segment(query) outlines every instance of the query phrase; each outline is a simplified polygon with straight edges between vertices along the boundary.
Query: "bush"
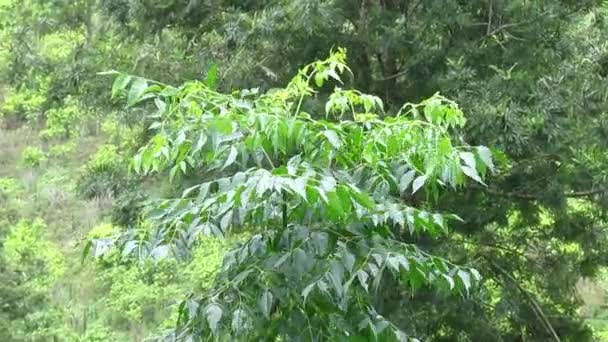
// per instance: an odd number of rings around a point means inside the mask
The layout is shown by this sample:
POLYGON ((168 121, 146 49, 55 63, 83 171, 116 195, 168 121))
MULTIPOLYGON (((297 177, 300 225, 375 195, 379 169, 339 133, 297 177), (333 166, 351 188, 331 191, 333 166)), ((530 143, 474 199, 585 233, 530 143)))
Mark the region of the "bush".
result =
POLYGON ((0 118, 13 122, 25 122, 36 123, 42 116, 47 99, 46 89, 40 89, 22 88, 9 90, 9 94, 6 98, 5 102, 0 106, 0 118))
POLYGON ((73 152, 76 145, 74 141, 71 141, 66 143, 52 146, 49 149, 49 157, 56 158, 64 159, 66 158, 73 152))
POLYGON ((40 137, 47 139, 51 139, 55 138, 59 139, 68 138, 76 136, 81 124, 82 124, 83 120, 89 116, 89 111, 81 106, 76 100, 68 96, 64 102, 63 106, 59 108, 54 108, 47 111, 46 116, 46 129, 40 132, 40 137))
POLYGON ((19 184, 18 183, 15 179, 11 178, 0 178, 0 199, 7 199, 15 194, 20 188, 19 184))
POLYGON ((122 164, 123 159, 115 145, 106 144, 101 146, 89 162, 85 165, 84 170, 77 182, 77 189, 81 196, 88 199, 105 195, 116 196, 126 185, 126 174, 122 164))
POLYGON ((38 167, 47 160, 44 152, 40 148, 31 146, 25 149, 22 154, 22 159, 25 166, 32 167, 38 167))
POLYGON ((85 37, 81 32, 75 31, 60 31, 58 32, 53 32, 45 35, 41 38, 40 55, 46 59, 51 63, 61 63, 65 61, 71 56, 78 45, 84 41, 85 37))
POLYGON ((9 265, 13 267, 21 269, 31 282, 36 284, 35 288, 41 288, 49 286, 62 275, 65 270, 64 260, 58 249, 49 242, 44 239, 43 233, 47 226, 41 219, 36 219, 31 221, 22 220, 10 229, 10 231, 4 243, 4 255, 9 265), (26 272, 28 267, 35 271, 26 272))
POLYGON ((111 216, 112 220, 112 223, 123 226, 132 226, 136 225, 140 218, 148 196, 142 191, 134 186, 130 186, 128 190, 123 192, 117 197, 113 207, 111 216))

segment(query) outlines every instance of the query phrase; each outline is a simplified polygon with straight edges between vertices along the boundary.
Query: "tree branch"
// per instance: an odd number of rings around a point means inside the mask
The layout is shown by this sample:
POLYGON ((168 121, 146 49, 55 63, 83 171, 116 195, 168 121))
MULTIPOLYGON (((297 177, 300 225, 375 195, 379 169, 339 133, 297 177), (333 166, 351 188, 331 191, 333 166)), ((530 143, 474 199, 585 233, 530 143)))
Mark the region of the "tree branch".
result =
POLYGON ((398 78, 399 77, 403 76, 407 74, 408 70, 402 70, 404 71, 400 71, 392 75, 386 76, 382 78, 378 79, 378 81, 386 81, 398 78))
MULTIPOLYGON (((517 192, 510 192, 506 193, 495 190, 489 188, 475 187, 479 189, 482 189, 489 194, 501 197, 513 198, 517 199, 534 201, 532 200, 538 200, 546 196, 543 195, 517 192)), ((574 198, 587 197, 596 195, 601 194, 608 193, 608 186, 603 188, 580 191, 572 191, 563 193, 563 196, 569 198, 574 198)))
POLYGON ((532 306, 538 317, 541 322, 546 327, 548 332, 552 335, 553 339, 557 342, 561 342, 560 338, 551 324, 547 317, 538 303, 531 294, 518 283, 516 279, 512 276, 505 270, 488 257, 483 257, 491 264, 493 268, 514 284, 518 289, 525 296, 532 306))

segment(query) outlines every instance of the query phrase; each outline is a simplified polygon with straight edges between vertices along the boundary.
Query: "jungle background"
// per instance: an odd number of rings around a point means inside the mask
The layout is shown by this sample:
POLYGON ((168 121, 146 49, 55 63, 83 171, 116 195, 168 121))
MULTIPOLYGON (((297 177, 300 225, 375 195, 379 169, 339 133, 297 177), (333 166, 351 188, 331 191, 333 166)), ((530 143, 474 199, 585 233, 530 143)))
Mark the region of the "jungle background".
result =
POLYGON ((427 292, 407 302, 407 319, 414 321, 420 339, 432 341, 552 341, 608 341, 608 308, 606 304, 608 252, 608 2, 595 0, 447 0, 437 1, 403 0, 104 0, 0 0, 0 341, 142 341, 176 325, 178 301, 189 293, 209 289, 231 239, 203 238, 187 262, 170 258, 138 262, 122 258, 119 252, 97 260, 84 252, 88 240, 110 236, 130 227, 146 225, 141 213, 147 200, 177 192, 187 180, 169 181, 168 177, 137 175, 128 166, 137 150, 151 138, 144 108, 130 107, 112 97, 112 78, 99 72, 115 70, 175 85, 191 80, 210 80, 223 92, 257 87, 263 91, 285 84, 303 65, 326 56, 333 48, 344 47, 348 52, 348 64, 357 77, 350 81, 357 89, 378 95, 388 108, 422 100, 437 92, 459 103, 468 121, 463 135, 468 143, 482 143, 503 152, 505 166, 483 186, 473 186, 441 198, 438 205, 467 219, 442 239, 420 242, 425 248, 462 264, 473 262, 484 278, 479 289, 463 299, 444 298, 427 292))

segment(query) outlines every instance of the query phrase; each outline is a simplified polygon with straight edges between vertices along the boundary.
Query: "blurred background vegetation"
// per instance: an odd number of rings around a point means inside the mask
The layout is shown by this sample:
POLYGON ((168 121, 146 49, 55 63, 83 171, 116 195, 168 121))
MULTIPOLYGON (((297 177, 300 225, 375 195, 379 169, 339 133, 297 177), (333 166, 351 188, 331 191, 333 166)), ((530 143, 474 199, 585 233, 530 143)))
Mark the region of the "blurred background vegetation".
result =
POLYGON ((285 83, 303 64, 326 55, 333 46, 347 47, 357 89, 380 95, 388 107, 425 98, 438 91, 460 103, 467 116, 467 142, 480 142, 503 151, 510 167, 484 187, 442 197, 441 207, 469 219, 440 241, 420 241, 425 248, 463 264, 473 262, 485 278, 480 290, 463 302, 439 297, 430 292, 398 304, 397 316, 404 320, 415 317, 416 332, 429 341, 549 341, 557 335, 562 341, 608 340, 607 274, 608 256, 608 39, 608 2, 596 0, 430 0, 257 0, 0 0, 0 341, 140 341, 174 325, 176 305, 189 292, 208 288, 219 266, 227 241, 201 240, 189 262, 166 259, 141 263, 122 258, 115 251, 94 262, 82 254, 86 240, 112 236, 130 227, 146 228, 140 212, 147 199, 174 194, 182 187, 161 177, 135 176, 127 167, 135 151, 149 139, 143 114, 147 108, 129 109, 111 99, 111 79, 96 73, 113 69, 173 84, 214 74, 220 90, 260 87, 263 91, 285 83))

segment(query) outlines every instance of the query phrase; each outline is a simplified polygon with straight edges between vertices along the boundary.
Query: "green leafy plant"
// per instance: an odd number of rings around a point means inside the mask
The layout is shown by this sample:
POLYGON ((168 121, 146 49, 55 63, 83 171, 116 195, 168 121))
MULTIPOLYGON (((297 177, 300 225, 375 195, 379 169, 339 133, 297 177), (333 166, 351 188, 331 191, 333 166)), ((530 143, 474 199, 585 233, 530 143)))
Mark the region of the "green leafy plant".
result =
POLYGON ((77 101, 77 100, 72 97, 68 97, 64 101, 63 105, 59 108, 55 108, 49 109, 46 113, 46 128, 40 132, 40 136, 46 139, 63 139, 77 136, 82 123, 85 119, 92 114, 77 101))
POLYGON ((307 340, 367 340, 372 339, 409 340, 408 333, 382 314, 377 302, 386 286, 397 286, 411 294, 426 286, 448 293, 467 294, 480 276, 474 269, 456 265, 427 253, 410 240, 423 235, 434 237, 446 235, 449 221, 460 220, 457 216, 432 211, 430 205, 444 187, 458 188, 465 185, 467 177, 480 184, 487 171, 494 168, 489 148, 455 144, 452 135, 466 123, 463 114, 455 103, 437 94, 419 104, 407 104, 392 116, 385 116, 380 98, 353 90, 335 89, 322 115, 307 113, 309 100, 315 98, 315 87, 331 81, 342 83, 340 74, 347 71, 345 50, 339 49, 327 59, 306 65, 286 87, 260 94, 251 89, 224 95, 199 82, 189 82, 178 88, 121 73, 114 82, 113 95, 126 97, 130 107, 151 98, 158 109, 149 128, 156 133, 134 158, 133 170, 144 174, 166 171, 171 179, 196 171, 205 175, 203 182, 185 190, 180 198, 163 200, 153 206, 148 216, 155 229, 144 231, 144 239, 132 240, 126 236, 116 241, 127 253, 136 251, 139 256, 156 256, 171 249, 177 256, 185 256, 200 234, 220 236, 247 230, 252 236, 226 254, 222 268, 209 292, 197 294, 182 303, 176 336, 210 337, 250 340, 302 337, 307 340), (415 207, 416 197, 426 196, 429 200, 425 208, 415 207))
POLYGON ((48 159, 45 154, 40 148, 32 146, 28 146, 30 147, 25 148, 22 154, 22 159, 24 164, 29 167, 38 167, 48 159))
POLYGON ((19 121, 23 122, 28 121, 34 124, 41 118, 47 101, 46 93, 46 89, 37 90, 26 88, 9 90, 7 98, 0 106, 0 118, 7 120, 19 121))
POLYGON ((11 178, 4 177, 0 178, 0 198, 4 199, 8 199, 8 197, 13 195, 18 191, 20 190, 20 185, 16 180, 12 178, 11 178))
POLYGON ((82 173, 78 180, 77 185, 78 192, 85 198, 91 198, 104 195, 117 195, 125 185, 126 179, 125 171, 121 166, 123 158, 119 153, 116 145, 107 144, 99 147, 97 152, 93 156, 86 164, 82 173))
POLYGON ((50 147, 49 148, 49 157, 52 158, 67 159, 73 152, 76 147, 76 142, 74 141, 70 141, 62 144, 54 145, 50 147))

